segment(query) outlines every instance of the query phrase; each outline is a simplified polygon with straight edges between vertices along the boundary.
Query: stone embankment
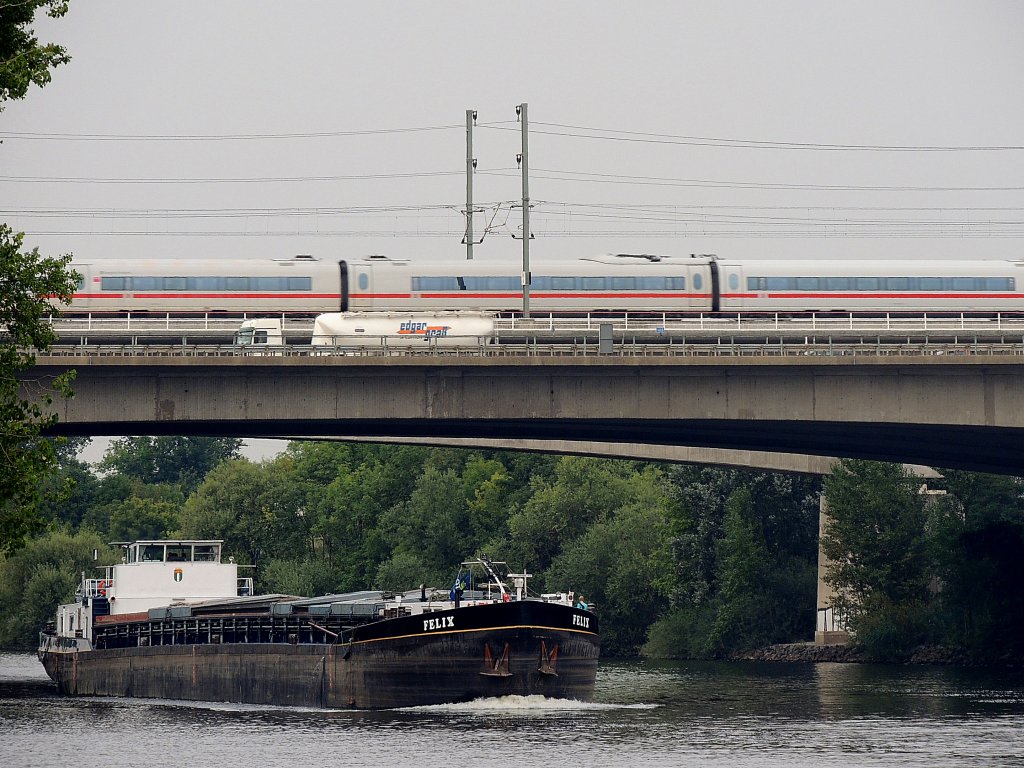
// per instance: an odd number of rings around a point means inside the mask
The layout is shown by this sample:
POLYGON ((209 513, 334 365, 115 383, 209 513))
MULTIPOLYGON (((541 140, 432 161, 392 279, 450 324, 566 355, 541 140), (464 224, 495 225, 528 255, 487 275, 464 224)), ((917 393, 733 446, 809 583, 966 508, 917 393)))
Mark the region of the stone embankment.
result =
MULTIPOLYGON (((817 663, 822 662, 866 662, 871 661, 860 647, 855 645, 817 645, 810 642, 774 645, 764 648, 731 655, 732 660, 817 663)), ((918 648, 905 662, 912 664, 944 664, 967 665, 967 659, 960 649, 936 646, 918 648)))
POLYGON ((774 662, 804 662, 808 663, 829 662, 862 662, 867 660, 860 648, 852 645, 817 645, 811 642, 775 645, 751 651, 734 654, 731 658, 735 660, 767 661, 774 662))

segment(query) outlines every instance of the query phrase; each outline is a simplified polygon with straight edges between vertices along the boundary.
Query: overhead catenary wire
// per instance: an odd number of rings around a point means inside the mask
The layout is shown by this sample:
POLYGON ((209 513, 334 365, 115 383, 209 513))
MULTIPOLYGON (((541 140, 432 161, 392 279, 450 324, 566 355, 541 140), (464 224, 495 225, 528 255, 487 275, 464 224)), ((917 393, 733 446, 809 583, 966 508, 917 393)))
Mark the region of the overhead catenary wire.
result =
MULTIPOLYGON (((532 172, 534 177, 548 180, 593 183, 608 183, 648 186, 737 189, 832 191, 936 192, 993 192, 1024 191, 1024 186, 920 186, 898 185, 831 185, 778 182, 755 182, 637 176, 614 174, 583 172, 538 168, 532 172)), ((495 176, 513 176, 513 173, 485 170, 478 173, 495 176)))
MULTIPOLYGON (((860 152, 965 152, 1024 151, 1024 145, 911 145, 849 144, 759 140, 693 136, 642 132, 534 121, 533 125, 564 129, 559 131, 531 129, 533 133, 574 138, 638 143, 752 149, 860 152)), ((486 126, 497 130, 514 130, 505 126, 486 126)))
POLYGON ((14 139, 48 141, 86 141, 169 142, 195 142, 250 141, 347 137, 443 131, 462 127, 457 125, 435 125, 429 126, 306 132, 209 134, 117 134, 38 132, 24 131, 0 131, 0 139, 14 139))

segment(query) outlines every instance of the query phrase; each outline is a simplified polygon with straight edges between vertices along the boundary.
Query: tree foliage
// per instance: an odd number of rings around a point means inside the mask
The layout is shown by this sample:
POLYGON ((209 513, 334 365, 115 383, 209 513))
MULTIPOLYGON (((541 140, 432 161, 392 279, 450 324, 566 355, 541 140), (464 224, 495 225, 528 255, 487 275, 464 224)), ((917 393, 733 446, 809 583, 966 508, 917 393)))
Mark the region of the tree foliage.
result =
POLYGON ((101 463, 101 468, 146 483, 177 484, 187 495, 199 484, 209 471, 223 461, 239 457, 240 439, 230 438, 175 436, 161 436, 157 437, 138 436, 121 438, 112 442, 101 463))
POLYGON ((97 576, 95 568, 115 562, 115 553, 106 547, 99 535, 89 532, 80 532, 73 535, 61 530, 30 540, 24 548, 0 561, 0 647, 27 650, 35 648, 38 642, 38 634, 45 622, 53 619, 56 606, 73 598, 83 572, 90 578, 97 576), (93 560, 93 551, 99 552, 99 560, 93 560))
POLYGON ((18 0, 11 2, 0 3, 0 112, 6 101, 25 98, 31 84, 41 87, 50 82, 52 69, 71 60, 64 47, 54 44, 41 44, 36 37, 31 26, 37 10, 45 7, 48 17, 59 18, 67 12, 69 5, 68 0, 18 0))
POLYGON ((0 554, 19 547, 26 536, 41 529, 44 521, 39 509, 46 499, 66 489, 45 486, 46 477, 57 464, 55 442, 39 438, 42 430, 53 425, 58 418, 48 410, 55 396, 68 397, 73 374, 65 374, 51 381, 33 380, 26 373, 34 364, 36 351, 47 349, 56 338, 45 318, 55 311, 49 302, 52 297, 68 303, 79 278, 69 267, 71 256, 42 257, 37 250, 23 251, 23 235, 0 223, 0 554))
MULTIPOLYGON (((178 443, 148 439, 121 442, 105 474, 79 484, 89 494, 53 506, 47 517, 70 531, 31 539, 31 561, 14 554, 0 561, 0 616, 15 615, 3 642, 22 644, 73 586, 83 568, 81 557, 66 555, 68 536, 92 542, 170 536, 224 539, 226 556, 253 567, 259 591, 308 596, 365 589, 411 590, 422 584, 447 589, 462 560, 482 554, 533 574, 532 592, 574 591, 585 596, 601 617, 603 654, 723 658, 771 644, 809 640, 814 628, 819 479, 804 477, 565 456, 538 456, 489 451, 331 443, 296 443, 275 460, 258 463, 230 457, 230 444, 214 451, 160 449, 178 443), (38 604, 18 603, 25 588, 38 604)), ((977 660, 1010 660, 1024 653, 1024 604, 1016 587, 1024 576, 1024 487, 1018 479, 948 472, 944 497, 925 496, 900 466, 842 462, 827 483, 832 521, 826 546, 836 563, 831 576, 847 593, 858 639, 879 659, 902 659, 920 643, 956 644, 977 660)), ((65 447, 61 466, 74 467, 65 447)))
POLYGON ((918 492, 920 481, 910 476, 901 465, 854 460, 844 460, 835 466, 825 483, 829 522, 824 533, 822 548, 832 563, 826 578, 850 597, 847 606, 854 622, 875 600, 896 603, 921 600, 926 597, 929 581, 926 564, 925 497, 918 492))

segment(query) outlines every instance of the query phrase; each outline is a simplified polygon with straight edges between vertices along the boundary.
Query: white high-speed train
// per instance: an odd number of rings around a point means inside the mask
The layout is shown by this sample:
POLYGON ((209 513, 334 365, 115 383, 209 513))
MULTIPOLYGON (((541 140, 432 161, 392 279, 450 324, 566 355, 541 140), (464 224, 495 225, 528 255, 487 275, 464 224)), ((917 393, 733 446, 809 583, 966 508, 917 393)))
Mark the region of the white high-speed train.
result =
MULTIPOLYGON (((555 262, 536 261, 531 272, 530 310, 539 313, 573 313, 601 311, 713 312, 722 311, 889 311, 1024 312, 1024 261, 971 260, 733 260, 709 256, 673 257, 642 254, 615 254, 601 257, 555 262)), ((499 265, 486 260, 416 261, 374 256, 352 260, 323 261, 306 255, 277 260, 96 260, 72 265, 83 276, 69 312, 250 313, 310 313, 385 310, 403 311, 448 310, 514 311, 522 309, 521 275, 516 264, 499 265)))

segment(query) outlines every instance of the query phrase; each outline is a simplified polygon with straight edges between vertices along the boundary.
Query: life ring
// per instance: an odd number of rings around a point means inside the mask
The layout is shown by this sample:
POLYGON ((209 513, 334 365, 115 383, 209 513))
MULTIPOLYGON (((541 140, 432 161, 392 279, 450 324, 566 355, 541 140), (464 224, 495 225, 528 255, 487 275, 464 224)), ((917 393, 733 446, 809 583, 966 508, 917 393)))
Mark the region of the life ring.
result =
POLYGON ((103 579, 98 582, 97 589, 97 594, 102 597, 105 597, 107 593, 107 589, 112 585, 110 580, 103 579))

